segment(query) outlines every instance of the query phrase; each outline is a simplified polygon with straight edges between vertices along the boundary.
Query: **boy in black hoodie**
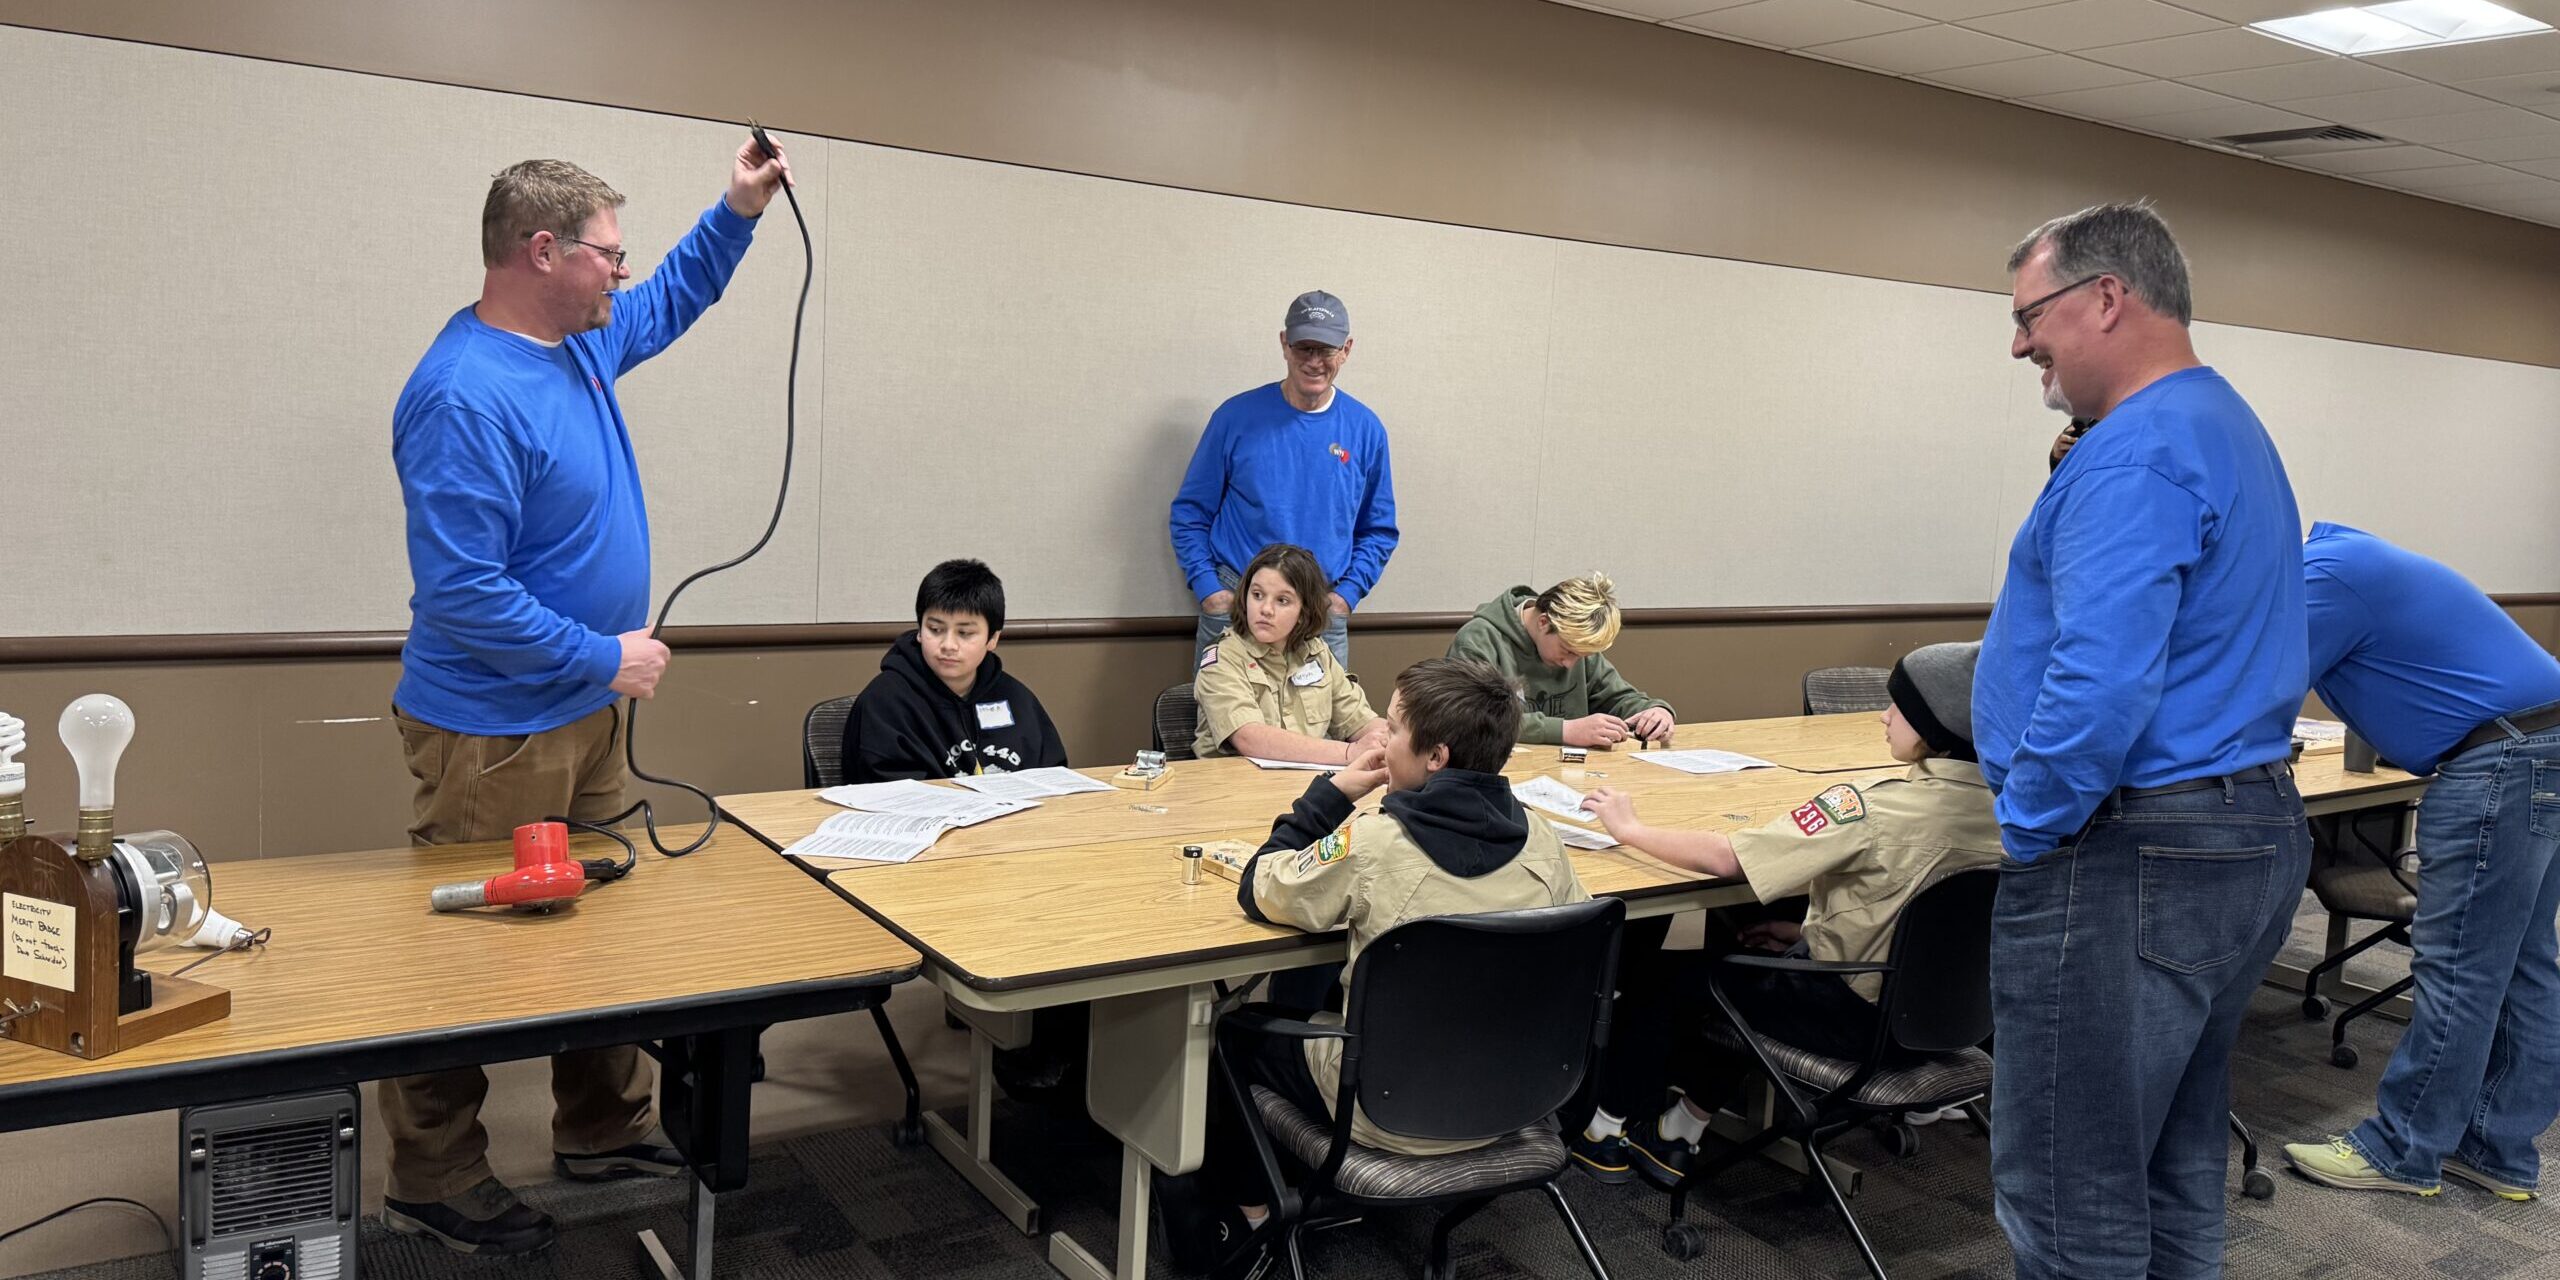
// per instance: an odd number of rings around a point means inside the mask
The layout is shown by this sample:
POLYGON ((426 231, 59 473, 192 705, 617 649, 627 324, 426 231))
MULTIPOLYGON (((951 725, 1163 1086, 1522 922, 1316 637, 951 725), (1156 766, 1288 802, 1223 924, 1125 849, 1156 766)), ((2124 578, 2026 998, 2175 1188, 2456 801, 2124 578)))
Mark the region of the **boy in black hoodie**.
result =
POLYGON ((1005 673, 995 652, 1004 624, 1005 601, 1001 581, 980 560, 964 559, 941 562, 921 581, 916 602, 918 627, 895 640, 881 661, 881 672, 859 696, 845 726, 842 758, 848 782, 946 778, 1067 765, 1067 755, 1049 716, 1028 687, 1005 673))
MULTIPOLYGON (((1479 660, 1442 658, 1417 663, 1399 675, 1388 711, 1387 744, 1367 749, 1342 771, 1314 780, 1244 870, 1238 894, 1240 908, 1253 920, 1315 931, 1347 928, 1349 957, 1340 978, 1347 992, 1363 949, 1388 930, 1417 918, 1552 906, 1588 899, 1561 840, 1544 818, 1521 807, 1502 774, 1522 720, 1519 687, 1505 673, 1479 660), (1389 793, 1378 811, 1355 815, 1354 804, 1383 785, 1389 793)), ((1236 1068, 1320 1120, 1332 1116, 1342 1048, 1337 1040, 1274 1040, 1236 1068)), ((1271 1247, 1264 1206, 1216 1207, 1200 1223, 1178 1224, 1182 1206, 1167 1204, 1168 1227, 1186 1236, 1175 1248, 1215 1262, 1215 1277, 1258 1275, 1271 1247)), ((1207 1171, 1224 1199, 1237 1203, 1262 1193, 1257 1163, 1234 1123, 1213 1128, 1207 1171)), ((1483 1146, 1484 1142, 1418 1140, 1379 1130, 1355 1114, 1352 1135, 1362 1146, 1408 1154, 1440 1154, 1483 1146)))

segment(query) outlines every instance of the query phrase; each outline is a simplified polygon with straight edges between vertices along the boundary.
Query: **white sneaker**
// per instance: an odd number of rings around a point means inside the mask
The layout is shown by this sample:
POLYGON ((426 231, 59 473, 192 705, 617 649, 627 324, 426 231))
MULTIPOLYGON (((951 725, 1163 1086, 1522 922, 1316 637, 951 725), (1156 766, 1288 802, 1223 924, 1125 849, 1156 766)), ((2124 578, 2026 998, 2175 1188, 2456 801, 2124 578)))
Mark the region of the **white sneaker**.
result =
POLYGON ((1904 1112, 1902 1118, 1904 1122, 1915 1127, 1931 1125, 1942 1120, 1952 1121, 1966 1119, 1967 1114, 1962 1105, 1957 1104, 1930 1111, 1904 1112))

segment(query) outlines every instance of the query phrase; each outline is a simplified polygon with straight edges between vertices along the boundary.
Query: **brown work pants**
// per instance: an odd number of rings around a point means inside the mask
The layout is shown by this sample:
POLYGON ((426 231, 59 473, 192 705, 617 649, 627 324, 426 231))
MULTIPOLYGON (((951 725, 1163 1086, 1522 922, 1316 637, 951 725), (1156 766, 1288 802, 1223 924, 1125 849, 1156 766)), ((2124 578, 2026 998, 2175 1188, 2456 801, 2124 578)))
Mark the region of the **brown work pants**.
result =
MULTIPOLYGON (((599 821, 621 810, 627 774, 620 748, 618 710, 609 707, 570 724, 532 735, 486 736, 457 733, 426 724, 394 709, 416 791, 409 834, 413 844, 425 846, 509 839, 514 828, 552 815, 599 821)), ((455 1196, 493 1175, 486 1159, 487 1133, 477 1117, 489 1087, 483 1070, 473 1067, 382 1081, 378 1099, 392 1147, 387 1195, 402 1202, 429 1203, 455 1196)), ((552 1057, 553 1145, 556 1152, 588 1156, 641 1141, 652 1128, 652 1072, 638 1047, 616 1046, 566 1052, 552 1057)), ((468 986, 471 957, 456 957, 455 983, 468 986)))

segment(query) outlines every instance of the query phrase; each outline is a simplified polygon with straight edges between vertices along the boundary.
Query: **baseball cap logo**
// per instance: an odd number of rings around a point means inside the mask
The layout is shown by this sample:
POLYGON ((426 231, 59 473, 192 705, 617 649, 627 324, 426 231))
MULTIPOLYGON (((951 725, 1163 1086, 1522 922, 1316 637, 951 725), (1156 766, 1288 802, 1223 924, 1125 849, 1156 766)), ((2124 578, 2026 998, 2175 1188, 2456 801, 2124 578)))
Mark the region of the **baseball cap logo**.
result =
POLYGON ((1331 310, 1320 307, 1306 307, 1301 312, 1301 318, 1312 320, 1329 320, 1334 318, 1334 314, 1331 310))

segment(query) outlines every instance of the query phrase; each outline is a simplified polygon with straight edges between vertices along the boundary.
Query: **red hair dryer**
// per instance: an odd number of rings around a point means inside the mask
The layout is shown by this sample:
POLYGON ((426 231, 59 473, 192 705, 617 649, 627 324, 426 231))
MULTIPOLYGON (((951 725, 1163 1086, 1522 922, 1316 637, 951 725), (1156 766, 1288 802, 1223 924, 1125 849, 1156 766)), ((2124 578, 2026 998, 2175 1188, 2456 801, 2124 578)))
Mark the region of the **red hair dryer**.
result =
POLYGON ((569 854, 567 825, 553 820, 520 826, 514 830, 514 870, 482 881, 447 884, 431 890, 430 907, 437 912, 452 912, 487 906, 505 906, 527 911, 548 911, 575 901, 591 883, 586 868, 569 854))

